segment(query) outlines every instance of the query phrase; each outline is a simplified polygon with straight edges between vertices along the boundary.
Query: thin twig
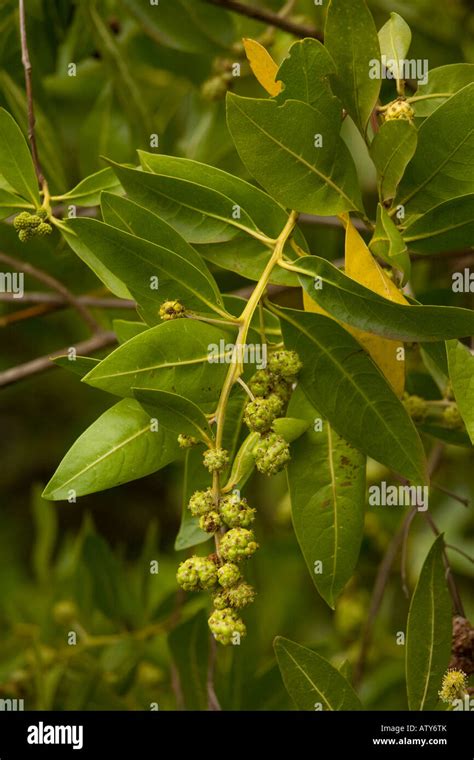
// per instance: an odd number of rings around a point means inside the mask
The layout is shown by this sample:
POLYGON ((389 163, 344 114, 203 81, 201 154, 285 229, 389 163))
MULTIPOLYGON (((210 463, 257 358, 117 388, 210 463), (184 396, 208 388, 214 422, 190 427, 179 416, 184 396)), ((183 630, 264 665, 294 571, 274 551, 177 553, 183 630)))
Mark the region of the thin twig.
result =
POLYGON ((32 80, 31 75, 32 69, 29 54, 27 39, 24 0, 19 0, 19 14, 22 62, 25 74, 26 98, 27 102, 28 122, 28 136, 31 148, 33 162, 39 185, 44 189, 45 182, 38 155, 35 132, 35 117, 32 87, 32 80))
POLYGON ((235 0, 200 0, 208 3, 256 20, 280 29, 301 38, 308 37, 314 38, 322 41, 323 37, 322 33, 312 26, 300 24, 267 9, 251 6, 235 0))
MULTIPOLYGON (((466 617, 463 604, 454 578, 449 560, 446 551, 446 546, 443 538, 443 560, 446 570, 446 577, 451 597, 453 602, 455 614, 464 617, 466 617)), ((423 514, 436 537, 442 535, 428 511, 423 514)))
POLYGON ((0 252, 0 260, 7 264, 15 270, 28 274, 48 287, 62 295, 62 296, 69 304, 75 308, 93 332, 99 332, 101 328, 99 324, 89 312, 70 290, 55 278, 51 275, 24 261, 19 260, 0 252))
POLYGON ((467 508, 469 508, 471 503, 469 499, 461 496, 449 490, 437 483, 431 482, 431 486, 437 490, 447 495, 454 500, 461 504, 467 508))
POLYGON ((211 633, 210 637, 208 666, 207 677, 207 685, 208 707, 208 711, 222 711, 215 691, 214 682, 215 662, 216 664, 217 645, 215 640, 211 633))
MULTIPOLYGON (((52 359, 61 356, 66 355, 72 346, 70 345, 66 347, 47 355, 41 357, 4 371, 0 373, 0 387, 4 387, 36 374, 42 373, 56 367, 52 359)), ((81 342, 74 345, 77 355, 86 355, 98 351, 117 342, 116 335, 112 332, 102 332, 96 334, 87 340, 81 342)))
POLYGON ((0 328, 3 328, 12 324, 43 316, 57 310, 59 307, 46 304, 39 304, 27 308, 18 310, 11 312, 0 318, 0 328))
MULTIPOLYGON (((61 296, 43 292, 29 292, 22 295, 21 300, 10 293, 0 293, 0 302, 6 302, 16 304, 20 303, 42 304, 54 306, 59 306, 68 305, 69 302, 61 296)), ((80 295, 75 297, 77 302, 85 306, 89 306, 94 308, 115 309, 136 309, 136 301, 117 298, 103 298, 90 295, 80 295)))
POLYGON ((474 557, 471 556, 458 547, 454 545, 445 542, 445 547, 454 551, 455 551, 472 563, 474 563, 474 557))

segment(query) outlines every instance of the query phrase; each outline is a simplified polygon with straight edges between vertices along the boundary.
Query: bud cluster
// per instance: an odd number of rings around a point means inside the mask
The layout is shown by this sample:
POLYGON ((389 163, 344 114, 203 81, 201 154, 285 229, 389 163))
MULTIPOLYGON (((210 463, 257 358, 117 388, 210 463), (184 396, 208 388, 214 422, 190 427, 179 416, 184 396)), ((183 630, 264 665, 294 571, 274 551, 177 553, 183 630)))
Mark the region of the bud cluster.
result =
POLYGON ((35 214, 25 211, 18 214, 13 221, 13 225, 21 242, 26 242, 33 237, 42 237, 52 232, 52 226, 46 222, 48 215, 46 209, 40 207, 35 214))

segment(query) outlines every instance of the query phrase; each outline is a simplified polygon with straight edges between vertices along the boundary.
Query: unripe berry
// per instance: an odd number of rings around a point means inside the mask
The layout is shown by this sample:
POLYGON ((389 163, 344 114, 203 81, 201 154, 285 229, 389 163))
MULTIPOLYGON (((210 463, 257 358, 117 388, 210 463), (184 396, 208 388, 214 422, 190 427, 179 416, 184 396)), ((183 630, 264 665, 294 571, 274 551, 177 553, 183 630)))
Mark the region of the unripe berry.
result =
POLYGON ((228 645, 232 643, 236 634, 238 634, 237 639, 246 635, 246 627, 242 620, 232 608, 226 608, 221 610, 215 610, 208 621, 209 627, 216 640, 224 645, 228 645))
POLYGON ((406 394, 405 392, 403 399, 403 403, 409 415, 414 421, 423 422, 426 416, 428 407, 427 402, 419 396, 406 394))
POLYGON ((261 438, 254 450, 255 463, 257 468, 262 474, 273 475, 281 471, 290 459, 290 453, 289 444, 280 436, 275 433, 271 433, 261 438))
POLYGON ((185 449, 190 448, 198 443, 198 440, 193 436, 188 435, 184 434, 179 434, 177 439, 179 447, 185 449))
POLYGON ((52 612, 55 622, 61 625, 66 625, 77 619, 78 611, 76 604, 74 602, 67 600, 60 600, 54 606, 52 612))
POLYGON ((206 532, 212 534, 216 533, 220 527, 222 523, 221 516, 217 511, 213 510, 204 515, 200 517, 199 524, 201 529, 206 532))
POLYGON ((464 426, 463 420, 456 404, 452 404, 444 409, 443 414, 443 421, 448 428, 453 429, 465 427, 464 426))
POLYGON ((41 220, 44 221, 48 218, 48 213, 45 208, 41 207, 42 208, 37 209, 36 213, 38 217, 40 217, 41 220))
POLYGON ((36 228, 43 223, 41 218, 40 216, 36 214, 32 214, 31 216, 30 214, 30 227, 32 228, 36 228))
POLYGON ((206 80, 201 87, 201 93, 204 100, 213 101, 223 100, 228 90, 228 78, 220 75, 216 75, 206 80))
POLYGON ((224 588, 228 588, 234 585, 239 581, 241 577, 241 573, 239 567, 233 563, 227 562, 217 569, 218 583, 224 588))
POLYGON ((232 495, 227 495, 222 498, 219 503, 219 510, 222 518, 226 525, 231 528, 237 527, 248 528, 254 520, 256 510, 249 507, 246 499, 237 499, 232 495))
POLYGON ((219 610, 225 609, 226 607, 241 608, 246 606, 254 601, 256 593, 253 587, 245 582, 244 582, 225 590, 221 591, 214 596, 213 601, 215 608, 219 610))
POLYGON ((274 379, 268 369, 260 369, 251 377, 248 384, 252 394, 256 397, 265 397, 271 393, 272 389, 272 380, 274 379))
POLYGON ((217 568, 215 564, 211 559, 204 557, 193 556, 180 564, 177 573, 177 582, 184 590, 191 591, 196 591, 202 589, 208 589, 214 587, 217 582, 217 568))
POLYGON ((25 229, 21 229, 18 234, 19 240, 24 243, 26 242, 33 237, 34 234, 32 229, 31 228, 27 228, 25 229))
POLYGON ((219 448, 214 449, 208 449, 203 456, 203 462, 205 467, 211 472, 217 472, 223 469, 229 463, 229 454, 225 449, 219 448))
POLYGON ((52 230, 52 226, 50 224, 43 222, 42 222, 36 227, 35 232, 36 234, 41 237, 51 234, 52 230))
POLYGON ((176 300, 169 300, 171 301, 166 301, 160 306, 159 315, 162 320, 167 321, 174 319, 181 318, 185 316, 186 310, 184 306, 180 301, 176 300))
POLYGON ((17 231, 29 229, 32 227, 30 221, 31 215, 26 211, 18 214, 13 221, 13 226, 17 231))
POLYGON ((233 528, 222 536, 220 547, 220 552, 223 559, 227 561, 238 562, 253 555, 258 548, 253 532, 243 528, 233 528))
POLYGON ((295 351, 289 350, 278 350, 271 355, 268 364, 268 368, 271 372, 289 382, 293 382, 302 367, 302 364, 298 355, 295 351))
POLYGON ((269 430, 274 420, 283 409, 283 403, 279 397, 274 394, 269 399, 263 398, 257 398, 253 401, 249 402, 246 406, 244 414, 244 422, 250 430, 263 433, 269 430))
POLYGON ((191 496, 188 507, 194 517, 199 517, 211 511, 214 507, 214 502, 212 493, 209 489, 205 491, 197 491, 191 496))
POLYGON ((383 114, 384 121, 398 120, 400 119, 412 121, 414 116, 414 111, 410 104, 404 100, 400 100, 398 99, 390 104, 383 114))

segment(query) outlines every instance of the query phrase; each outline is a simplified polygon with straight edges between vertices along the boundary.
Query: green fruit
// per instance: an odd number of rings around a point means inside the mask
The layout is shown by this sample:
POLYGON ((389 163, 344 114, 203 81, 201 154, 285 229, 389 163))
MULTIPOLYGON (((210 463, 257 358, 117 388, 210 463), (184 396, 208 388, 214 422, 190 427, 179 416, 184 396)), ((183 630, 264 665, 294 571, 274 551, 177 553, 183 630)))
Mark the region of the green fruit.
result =
POLYGON ((35 231, 38 236, 42 237, 51 234, 52 230, 52 226, 50 224, 43 222, 42 222, 37 226, 35 231))
POLYGON ((167 321, 174 319, 185 317, 186 310, 183 304, 182 304, 177 300, 170 300, 164 302, 160 307, 159 311, 159 315, 162 320, 167 321))
POLYGON ((67 625, 77 619, 78 615, 78 609, 75 603, 68 600, 60 600, 54 606, 52 612, 55 622, 61 625, 67 625))
POLYGON ((447 427, 451 429, 462 428, 464 427, 464 423, 461 415, 456 404, 452 404, 445 408, 443 412, 443 421, 447 427))
POLYGON ((228 645, 234 642, 238 643, 241 637, 246 636, 246 627, 242 620, 232 608, 227 608, 220 610, 215 610, 208 621, 209 627, 216 640, 224 645, 228 645))
POLYGON ((279 397, 274 394, 269 398, 257 398, 253 401, 249 402, 246 406, 244 414, 244 421, 249 430, 263 433, 269 430, 274 420, 282 410, 284 404, 279 397))
POLYGON ((428 404, 425 400, 418 396, 405 393, 403 399, 403 403, 408 413, 413 420, 419 422, 423 422, 426 416, 428 408, 428 404))
POLYGON ((193 556, 180 564, 177 573, 177 582, 184 590, 191 591, 195 591, 213 588, 217 583, 217 568, 212 559, 204 557, 193 556))
POLYGON ((220 552, 223 559, 232 562, 238 562, 253 555, 258 548, 253 532, 243 528, 233 528, 222 536, 220 544, 220 552))
POLYGON ((189 435, 183 434, 179 434, 177 439, 179 447, 185 449, 190 448, 197 444, 198 440, 194 437, 189 435))
POLYGON ((290 459, 290 453, 289 444, 280 436, 275 433, 270 433, 261 438, 254 450, 255 463, 258 470, 263 474, 271 476, 281 471, 290 459))
POLYGON ((253 602, 255 598, 255 591, 252 586, 244 582, 222 591, 215 595, 213 601, 215 608, 221 610, 227 607, 236 608, 242 608, 253 602))
POLYGON ((410 104, 404 100, 398 99, 390 104, 383 114, 384 121, 398 120, 402 119, 412 122, 414 115, 414 111, 410 104))
POLYGON ((212 534, 216 533, 222 524, 221 517, 217 511, 213 510, 204 515, 200 517, 199 524, 201 529, 206 532, 212 534))
POLYGON ((227 495, 222 498, 219 503, 219 509, 222 519, 229 528, 239 527, 248 528, 254 520, 256 510, 249 507, 246 499, 237 499, 232 495, 227 495))
POLYGON ((188 507, 192 515, 196 517, 199 517, 211 511, 215 507, 212 493, 210 489, 203 491, 197 491, 191 496, 188 507))
POLYGON ((302 364, 298 355, 295 351, 283 349, 285 350, 278 350, 271 355, 268 364, 268 370, 288 382, 294 382, 298 373, 302 369, 302 364))
POLYGON ((211 472, 217 472, 223 469, 229 463, 229 454, 225 449, 219 448, 214 449, 208 449, 203 456, 203 462, 205 467, 211 472))
POLYGON ((201 93, 203 98, 209 101, 216 101, 223 100, 225 97, 229 87, 229 82, 228 78, 221 75, 217 75, 210 78, 203 83, 201 87, 201 93))
POLYGON ((228 562, 219 567, 217 571, 218 582, 224 589, 228 588, 234 585, 239 581, 241 577, 241 573, 238 565, 228 562))

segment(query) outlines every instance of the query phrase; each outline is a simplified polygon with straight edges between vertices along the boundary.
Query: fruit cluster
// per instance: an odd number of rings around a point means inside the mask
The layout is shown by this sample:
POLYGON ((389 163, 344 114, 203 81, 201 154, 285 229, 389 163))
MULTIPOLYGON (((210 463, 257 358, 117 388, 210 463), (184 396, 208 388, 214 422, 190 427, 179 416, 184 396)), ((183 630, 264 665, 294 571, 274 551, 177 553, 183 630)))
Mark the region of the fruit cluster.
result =
POLYGON ((164 301, 159 310, 159 315, 162 320, 167 321, 179 318, 185 317, 186 313, 185 307, 179 300, 174 300, 164 301))
POLYGON ((274 352, 271 356, 267 368, 258 370, 249 381, 249 387, 255 399, 247 403, 244 415, 244 421, 249 430, 260 433, 260 439, 254 450, 255 463, 258 470, 264 474, 273 475, 283 469, 290 457, 289 446, 285 439, 273 430, 273 424, 276 418, 283 414, 291 395, 292 389, 302 365, 298 355, 295 351, 282 349, 274 352))
POLYGON ((410 104, 405 99, 398 99, 389 104, 389 106, 383 112, 383 117, 384 121, 399 120, 407 120, 412 122, 414 117, 414 111, 410 104))
POLYGON ((52 229, 51 225, 45 221, 48 217, 47 211, 43 208, 39 208, 34 215, 26 211, 18 214, 13 221, 13 225, 21 242, 26 242, 34 236, 42 237, 51 233, 52 229))

